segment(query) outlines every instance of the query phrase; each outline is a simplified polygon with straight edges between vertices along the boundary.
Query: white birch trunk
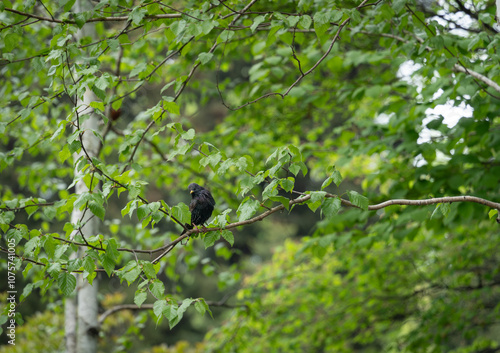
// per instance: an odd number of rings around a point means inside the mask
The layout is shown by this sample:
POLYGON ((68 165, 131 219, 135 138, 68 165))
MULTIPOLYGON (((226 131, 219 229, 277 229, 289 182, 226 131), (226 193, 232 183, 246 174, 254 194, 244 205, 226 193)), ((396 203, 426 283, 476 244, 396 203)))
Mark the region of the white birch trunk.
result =
MULTIPOLYGON (((98 295, 98 279, 94 279, 92 285, 79 274, 76 289, 77 294, 76 298, 66 298, 65 311, 66 345, 67 353, 93 353, 97 352, 97 343, 99 327, 97 314, 98 310, 97 293, 98 295)), ((80 131, 83 131, 82 143, 90 158, 97 156, 100 145, 100 139, 94 135, 92 131, 98 131, 99 127, 99 119, 90 106, 91 102, 96 100, 95 95, 88 88, 84 95, 84 101, 78 100, 78 104, 79 120, 86 120, 80 126, 80 131), (87 114, 91 116, 87 118, 83 119, 81 118, 87 114)), ((71 219, 73 224, 82 223, 81 231, 86 238, 98 234, 99 218, 95 217, 89 210, 85 211, 74 208, 71 219)), ((79 194, 90 191, 84 181, 80 180, 75 186, 75 193, 79 194)), ((75 162, 84 155, 83 148, 80 153, 74 156, 75 162)), ((74 256, 82 257, 85 249, 80 249, 74 256)), ((79 232, 74 231, 72 238, 79 232)), ((79 172, 75 168, 75 175, 79 172)))
MULTIPOLYGON (((76 349, 77 345, 76 338, 76 331, 77 327, 76 320, 77 315, 76 304, 76 296, 72 296, 65 299, 65 337, 66 353, 77 353, 76 349)), ((72 256, 69 258, 74 258, 77 256, 72 256)))
POLYGON ((500 0, 496 0, 496 20, 498 25, 500 25, 500 0))
MULTIPOLYGON (((84 280, 81 274, 78 277, 77 293, 78 307, 77 353, 93 353, 97 352, 97 342, 99 329, 98 320, 98 303, 97 299, 98 291, 98 278, 94 279, 91 286, 85 278, 84 280)), ((80 130, 84 132, 82 138, 82 142, 90 158, 97 157, 100 145, 100 139, 92 133, 99 130, 99 119, 98 115, 94 113, 94 109, 90 107, 90 103, 98 99, 88 88, 85 93, 83 102, 78 101, 79 106, 80 116, 88 114, 91 116, 80 125, 80 130)), ((86 238, 98 234, 99 222, 99 218, 94 216, 88 209, 82 221, 83 227, 80 229, 86 238)), ((83 179, 76 184, 76 193, 80 193, 89 191, 83 179)), ((78 220, 82 219, 82 211, 74 209, 73 213, 78 220)), ((80 248, 79 253, 79 257, 83 257, 84 249, 80 248)), ((97 185, 93 190, 97 189, 97 185)))
MULTIPOLYGON (((65 327, 66 353, 97 353, 97 347, 99 327, 97 318, 98 308, 97 296, 98 292, 98 279, 94 278, 92 286, 80 274, 77 278, 76 296, 65 299, 65 327)), ((92 131, 98 131, 100 119, 90 106, 91 102, 97 100, 93 92, 87 89, 82 100, 77 101, 80 129, 83 133, 82 142, 90 158, 97 156, 100 145, 100 139, 94 135, 92 131), (87 113, 91 116, 82 119, 87 113)), ((84 210, 74 209, 71 218, 71 223, 76 224, 80 221, 83 226, 81 230, 86 238, 98 234, 99 221, 98 217, 93 217, 89 210, 84 214, 84 210)), ((92 24, 84 26, 76 35, 77 39, 87 36, 95 37, 95 31, 92 24)), ((87 0, 77 0, 75 7, 76 12, 90 10, 91 2, 87 0)), ((78 194, 89 191, 84 181, 80 180, 75 186, 75 193, 78 194)), ((80 249, 77 254, 72 254, 72 258, 81 257, 85 249, 80 249)), ((80 153, 74 156, 75 163, 84 153, 83 148, 80 153)), ((77 233, 76 230, 71 236, 72 240, 77 233)), ((75 177, 78 172, 75 167, 75 177)))

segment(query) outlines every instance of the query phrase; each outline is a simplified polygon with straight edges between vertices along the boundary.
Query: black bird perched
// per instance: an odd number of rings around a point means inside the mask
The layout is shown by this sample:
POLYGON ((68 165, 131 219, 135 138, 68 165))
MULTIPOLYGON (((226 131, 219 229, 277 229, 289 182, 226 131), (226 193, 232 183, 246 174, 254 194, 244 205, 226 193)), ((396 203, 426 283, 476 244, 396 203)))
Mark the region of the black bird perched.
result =
POLYGON ((195 183, 191 183, 188 187, 189 192, 191 193, 192 199, 190 203, 189 207, 191 214, 191 221, 192 225, 186 225, 187 229, 185 229, 181 235, 185 233, 188 229, 192 229, 194 225, 203 225, 211 216, 215 205, 215 201, 212 196, 209 190, 206 189, 195 183))

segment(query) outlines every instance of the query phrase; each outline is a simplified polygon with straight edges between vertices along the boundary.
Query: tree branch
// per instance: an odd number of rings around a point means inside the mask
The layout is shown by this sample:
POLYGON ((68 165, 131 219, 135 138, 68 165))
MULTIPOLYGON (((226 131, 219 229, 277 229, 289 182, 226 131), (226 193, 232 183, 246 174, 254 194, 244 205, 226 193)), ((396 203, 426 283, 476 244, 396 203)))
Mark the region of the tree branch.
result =
MULTIPOLYGON (((0 252, 5 253, 11 256, 13 255, 18 258, 24 261, 35 264, 40 266, 47 267, 47 264, 45 264, 29 258, 27 258, 16 253, 9 252, 8 249, 4 248, 5 247, 0 246, 0 252)), ((96 272, 105 272, 105 270, 103 269, 97 268, 93 270, 96 272)), ((70 272, 74 273, 82 273, 85 271, 81 270, 75 270, 70 272)), ((68 270, 65 268, 61 267, 61 271, 63 271, 67 272, 68 270)))
MULTIPOLYGON (((192 228, 169 243, 158 248, 149 250, 124 248, 118 248, 117 251, 122 252, 153 254, 164 251, 151 262, 156 263, 175 248, 182 240, 189 238, 191 234, 207 233, 207 232, 227 230, 255 223, 268 217, 272 214, 285 209, 285 205, 280 204, 248 220, 230 223, 222 227, 214 227, 203 229, 192 228)), ((381 203, 368 206, 368 211, 374 211, 395 205, 422 206, 443 203, 470 202, 487 206, 498 211, 497 222, 500 223, 500 203, 473 196, 464 195, 462 196, 455 196, 434 198, 419 200, 400 199, 388 200, 381 203)), ((87 243, 80 243, 75 241, 53 236, 53 238, 64 242, 78 246, 85 246, 98 251, 105 251, 104 248, 91 245, 87 243)), ((299 193, 300 197, 290 200, 289 206, 305 203, 311 198, 310 194, 299 193)), ((349 201, 341 198, 337 195, 328 193, 324 197, 335 198, 339 198, 344 206, 349 207, 360 208, 349 201)), ((32 262, 34 260, 27 260, 32 262)))
MULTIPOLYGON (((230 110, 235 111, 266 98, 273 96, 280 96, 283 100, 290 92, 304 77, 308 75, 318 67, 321 63, 328 56, 339 37, 342 30, 347 24, 351 20, 348 18, 340 24, 338 29, 328 49, 323 55, 308 71, 304 72, 303 73, 301 69, 301 74, 288 88, 284 93, 274 92, 267 93, 261 96, 256 99, 234 108, 231 107, 225 102, 219 87, 218 76, 216 78, 217 85, 217 89, 223 105, 230 110)), ((358 6, 364 5, 367 1, 366 0, 358 6)))
MULTIPOLYGON (((135 304, 122 304, 120 305, 116 305, 102 313, 99 318, 99 324, 102 325, 105 320, 111 315, 117 312, 125 310, 139 311, 140 310, 152 310, 155 304, 142 304, 140 307, 135 304)), ((224 297, 224 298, 217 302, 213 301, 206 301, 206 304, 213 307, 225 307, 229 308, 248 307, 244 304, 235 305, 227 304, 228 297, 224 297)))
MULTIPOLYGON (((368 210, 377 210, 393 205, 404 205, 419 206, 443 203, 468 202, 476 203, 484 205, 489 207, 495 209, 499 210, 500 215, 500 203, 495 202, 484 199, 479 197, 471 196, 463 195, 465 196, 455 196, 435 198, 420 200, 397 199, 391 200, 386 201, 375 205, 368 206, 368 210)), ((337 197, 333 195, 329 197, 337 197)), ((344 204, 346 200, 342 200, 344 204)), ((355 206, 351 204, 350 206, 355 206)))
MULTIPOLYGON (((474 13, 464 5, 461 1, 462 0, 455 0, 455 1, 457 4, 459 9, 468 15, 472 18, 479 22, 479 18, 478 14, 474 13)), ((493 33, 498 33, 493 27, 486 23, 482 21, 481 20, 482 25, 487 29, 493 33)))
MULTIPOLYGON (((481 81, 498 92, 500 92, 500 85, 495 82, 489 78, 477 72, 467 68, 463 64, 459 63, 461 64, 456 64, 453 66, 453 70, 468 74, 473 77, 481 81)), ((359 31, 358 33, 362 34, 371 35, 375 35, 394 39, 401 42, 405 43, 409 43, 409 41, 402 37, 395 35, 384 33, 373 33, 366 31, 359 31)), ((412 36, 420 43, 423 44, 424 40, 413 33, 408 33, 412 36)), ((426 46, 426 51, 432 51, 432 48, 426 46)))
POLYGON ((455 64, 453 67, 454 70, 468 74, 473 77, 481 81, 498 92, 500 92, 500 85, 495 82, 487 77, 479 73, 465 67, 463 65, 455 64))
MULTIPOLYGON (((55 202, 49 202, 45 203, 36 203, 18 207, 11 208, 4 205, 0 205, 3 206, 5 206, 5 208, 0 208, 0 210, 4 209, 9 211, 13 211, 15 212, 31 207, 40 207, 51 206, 55 204, 55 202)), ((34 200, 29 200, 32 201, 34 200)))
MULTIPOLYGON (((38 20, 55 23, 75 24, 78 22, 69 19, 63 20, 47 17, 40 16, 24 12, 9 8, 6 8, 3 10, 13 13, 30 18, 38 19, 38 20)), ((126 21, 130 20, 129 16, 113 16, 111 17, 97 17, 88 19, 85 23, 94 22, 119 22, 126 21)), ((183 14, 178 13, 174 14, 165 14, 147 15, 143 18, 156 20, 163 19, 176 18, 180 18, 183 14)))
MULTIPOLYGON (((477 80, 476 76, 472 75, 471 71, 467 69, 458 56, 451 51, 446 45, 443 45, 444 48, 449 54, 457 59, 458 63, 454 65, 455 71, 459 67, 463 67, 464 71, 470 73, 478 87, 482 90, 487 94, 492 97, 500 100, 500 97, 495 95, 491 93, 480 84, 477 80)), ((407 3, 406 7, 411 14, 435 37, 436 33, 429 27, 427 23, 418 16, 411 8, 407 3)), ((477 76, 481 74, 475 73, 477 76)), ((429 51, 428 47, 425 48, 429 51)), ((482 79, 485 79, 484 75, 482 79)), ((487 83, 484 80, 482 81, 487 83)))

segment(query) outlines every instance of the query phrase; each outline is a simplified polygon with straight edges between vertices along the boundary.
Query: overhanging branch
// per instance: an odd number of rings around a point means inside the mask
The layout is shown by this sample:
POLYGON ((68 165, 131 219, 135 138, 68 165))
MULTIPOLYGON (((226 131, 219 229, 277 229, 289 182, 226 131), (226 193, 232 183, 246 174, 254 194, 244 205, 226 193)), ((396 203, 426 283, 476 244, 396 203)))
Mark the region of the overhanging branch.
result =
MULTIPOLYGON (((268 217, 272 214, 285 209, 285 205, 280 204, 252 218, 242 221, 230 223, 222 227, 212 227, 204 229, 199 229, 195 228, 187 230, 184 234, 178 237, 169 243, 158 248, 149 250, 142 249, 118 248, 117 251, 122 252, 153 254, 163 252, 151 262, 156 263, 175 248, 177 244, 191 236, 191 234, 196 234, 208 232, 228 230, 247 225, 260 221, 268 217)), ((454 196, 434 198, 420 200, 398 199, 389 200, 376 204, 368 206, 367 211, 376 211, 387 207, 396 205, 415 206, 422 206, 443 203, 447 203, 470 202, 480 204, 498 210, 497 222, 500 223, 500 203, 474 196, 464 195, 462 196, 454 196)), ((106 252, 104 248, 61 238, 52 236, 54 239, 78 246, 82 246, 91 248, 97 251, 106 252)), ((289 206, 306 203, 311 197, 311 194, 303 194, 300 197, 290 200, 289 206)), ((340 198, 342 205, 348 207, 360 208, 348 200, 340 198)), ((45 266, 45 264, 37 262, 33 260, 18 256, 20 259, 39 265, 45 266)), ((339 198, 338 195, 327 193, 324 197, 335 198, 339 198)), ((6 252, 6 249, 0 248, 0 251, 6 252)), ((101 268, 96 271, 103 271, 101 268)), ((81 271, 72 271, 75 272, 83 272, 81 271)))
MULTIPOLYGON (((33 14, 24 12, 14 9, 8 8, 3 9, 8 12, 14 13, 18 15, 24 16, 27 18, 31 18, 36 19, 41 21, 64 24, 77 24, 76 20, 67 19, 63 20, 58 19, 54 18, 40 16, 33 14)), ((112 16, 110 17, 97 17, 88 19, 86 22, 122 22, 130 20, 129 16, 112 16)), ((145 18, 148 19, 158 20, 162 19, 179 18, 183 15, 179 13, 174 14, 166 14, 146 15, 145 18)))

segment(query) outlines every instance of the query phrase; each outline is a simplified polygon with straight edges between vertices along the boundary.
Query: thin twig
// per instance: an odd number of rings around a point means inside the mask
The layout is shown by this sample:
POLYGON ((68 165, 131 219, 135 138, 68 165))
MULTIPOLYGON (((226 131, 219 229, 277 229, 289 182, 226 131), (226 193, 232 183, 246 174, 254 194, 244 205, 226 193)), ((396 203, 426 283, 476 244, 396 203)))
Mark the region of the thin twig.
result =
MULTIPOLYGON (((57 23, 77 24, 76 20, 67 19, 63 20, 52 18, 40 16, 20 11, 10 8, 4 8, 5 11, 13 13, 30 18, 34 18, 43 21, 57 23)), ((129 20, 129 16, 114 16, 110 17, 96 17, 88 19, 85 23, 94 22, 120 22, 129 20)), ((143 18, 155 20, 176 18, 180 18, 182 15, 178 13, 174 14, 165 14, 147 15, 143 18)))
MULTIPOLYGON (((328 56, 339 37, 342 30, 347 24, 351 20, 348 18, 340 24, 338 29, 327 50, 323 55, 308 71, 304 72, 300 68, 301 74, 288 88, 284 93, 274 92, 267 93, 257 98, 242 105, 235 107, 231 107, 225 102, 220 89, 219 85, 218 76, 216 78, 216 85, 221 101, 224 106, 230 110, 234 111, 255 103, 263 99, 273 96, 280 96, 283 100, 290 92, 304 77, 308 75, 316 69, 325 59, 328 56)), ((361 6, 367 1, 365 1, 359 6, 361 6)))

